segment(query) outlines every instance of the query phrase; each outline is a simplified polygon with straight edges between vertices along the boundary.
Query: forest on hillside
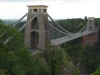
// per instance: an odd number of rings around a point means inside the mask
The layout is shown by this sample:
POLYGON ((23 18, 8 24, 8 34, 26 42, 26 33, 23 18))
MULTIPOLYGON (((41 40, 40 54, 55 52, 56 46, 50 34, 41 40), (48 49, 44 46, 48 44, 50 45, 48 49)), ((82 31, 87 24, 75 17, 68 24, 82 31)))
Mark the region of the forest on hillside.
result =
MULTIPOLYGON (((66 43, 62 44, 62 48, 53 48, 49 45, 48 44, 47 49, 44 50, 40 53, 33 55, 32 54, 30 50, 24 46, 23 37, 23 35, 22 35, 24 31, 20 33, 21 32, 18 32, 17 28, 13 27, 10 25, 5 24, 4 22, 0 20, 0 35, 5 32, 8 32, 4 34, 6 35, 0 36, 0 75, 79 75, 83 74, 83 75, 87 74, 92 75, 100 75, 100 65, 99 67, 100 61, 100 41, 98 40, 93 47, 88 45, 83 48, 82 45, 82 40, 81 42, 82 37, 71 41, 66 43), (5 45, 3 45, 3 41, 9 36, 13 36, 12 40, 7 44, 5 45)), ((62 27, 71 32, 76 32, 80 30, 85 25, 87 21, 87 17, 83 18, 85 19, 78 18, 70 19, 56 20, 56 22, 60 24, 62 27)), ((95 20, 95 24, 99 29, 99 33, 100 31, 100 18, 96 18, 95 20)), ((22 22, 20 23, 19 23, 18 27, 21 27, 19 26, 23 24, 26 22, 22 22)), ((99 34, 100 36, 100 33, 99 34)), ((99 39, 99 36, 98 37, 99 39)))
MULTIPOLYGON (((90 74, 93 73, 92 75, 99 75, 100 73, 100 69, 97 69, 99 70, 94 74, 93 72, 98 68, 99 68, 100 61, 100 18, 95 18, 95 24, 98 28, 99 29, 98 34, 98 40, 95 44, 94 46, 90 46, 88 45, 83 48, 82 45, 82 37, 79 38, 66 43, 62 44, 62 48, 66 51, 73 61, 74 64, 78 66, 82 74, 87 74, 91 75, 90 74)), ((57 21, 62 27, 71 32, 77 32, 85 25, 87 21, 87 17, 84 17, 84 19, 78 18, 73 19, 69 19, 59 20, 57 21)))
POLYGON ((7 24, 0 20, 0 36, 1 34, 0 39, 0 75, 80 75, 80 73, 78 69, 72 62, 70 58, 64 50, 60 48, 59 49, 55 48, 52 48, 49 44, 46 49, 39 53, 33 55, 30 49, 24 46, 24 42, 23 38, 24 38, 22 33, 24 32, 19 32, 17 28, 10 26, 12 25, 7 25, 7 24), (3 44, 3 42, 10 36, 12 36, 12 38, 7 44, 3 44))

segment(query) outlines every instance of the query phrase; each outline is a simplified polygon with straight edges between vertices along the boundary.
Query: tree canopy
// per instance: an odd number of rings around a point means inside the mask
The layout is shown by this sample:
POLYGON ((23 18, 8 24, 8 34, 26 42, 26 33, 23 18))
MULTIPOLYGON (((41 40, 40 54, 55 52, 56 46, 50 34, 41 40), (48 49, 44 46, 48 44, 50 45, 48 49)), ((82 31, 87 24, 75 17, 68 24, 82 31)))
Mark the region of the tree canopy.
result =
POLYGON ((75 66, 74 66, 66 52, 64 52, 64 50, 56 48, 51 48, 53 47, 48 46, 46 50, 45 50, 40 53, 33 55, 32 54, 30 50, 31 49, 29 49, 24 46, 24 42, 22 34, 18 31, 19 30, 15 28, 10 25, 6 25, 3 21, 0 20, 0 75, 78 75, 80 74, 77 67, 75 66), (8 43, 4 45, 3 43, 8 37, 12 37, 12 38, 8 43))

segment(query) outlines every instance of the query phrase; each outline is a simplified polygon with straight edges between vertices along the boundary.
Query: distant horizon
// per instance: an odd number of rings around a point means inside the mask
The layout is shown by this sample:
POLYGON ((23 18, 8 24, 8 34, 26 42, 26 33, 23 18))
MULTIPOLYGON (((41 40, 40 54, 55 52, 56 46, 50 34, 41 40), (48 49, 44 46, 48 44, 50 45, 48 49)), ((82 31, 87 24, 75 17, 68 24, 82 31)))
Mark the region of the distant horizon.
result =
MULTIPOLYGON (((85 15, 83 18, 66 18, 67 19, 84 19, 85 15)), ((20 20, 18 19, 11 19, 7 18, 9 19, 0 19, 3 20, 20 20)), ((66 19, 64 18, 60 18, 62 19, 53 19, 56 20, 61 20, 66 19)), ((93 17, 96 18, 100 18, 100 17, 93 17)), ((26 20, 28 19, 24 19, 22 20, 26 20)), ((88 17, 87 16, 87 18, 88 18, 88 17)))

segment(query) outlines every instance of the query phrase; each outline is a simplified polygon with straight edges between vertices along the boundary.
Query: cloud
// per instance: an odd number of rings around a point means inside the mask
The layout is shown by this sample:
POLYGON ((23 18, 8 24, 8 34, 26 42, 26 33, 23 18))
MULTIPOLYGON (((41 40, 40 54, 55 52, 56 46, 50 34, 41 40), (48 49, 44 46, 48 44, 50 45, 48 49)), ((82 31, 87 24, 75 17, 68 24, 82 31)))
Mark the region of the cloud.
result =
POLYGON ((76 2, 83 1, 85 0, 0 0, 0 2, 29 2, 40 1, 40 2, 43 1, 52 1, 50 2, 55 1, 60 1, 69 2, 67 3, 72 2, 76 2))
MULTIPOLYGON (((29 2, 33 0, 31 0, 0 0, 0 2, 29 2)), ((37 0, 35 0, 35 1, 36 1, 37 0)))
POLYGON ((60 0, 66 3, 72 3, 83 2, 88 2, 97 1, 95 0, 60 0))

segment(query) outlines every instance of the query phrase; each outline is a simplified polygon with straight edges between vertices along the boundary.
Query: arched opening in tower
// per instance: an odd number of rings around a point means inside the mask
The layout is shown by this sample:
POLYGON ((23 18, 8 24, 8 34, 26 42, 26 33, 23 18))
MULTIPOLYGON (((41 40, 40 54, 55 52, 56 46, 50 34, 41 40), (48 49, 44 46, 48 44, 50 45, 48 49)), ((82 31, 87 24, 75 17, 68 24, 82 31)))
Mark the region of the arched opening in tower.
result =
POLYGON ((37 18, 36 17, 32 20, 31 25, 31 29, 38 29, 39 27, 37 22, 37 18))
POLYGON ((89 26, 89 31, 92 31, 92 26, 89 26))
POLYGON ((39 45, 39 33, 37 32, 31 32, 31 49, 37 49, 39 45))

